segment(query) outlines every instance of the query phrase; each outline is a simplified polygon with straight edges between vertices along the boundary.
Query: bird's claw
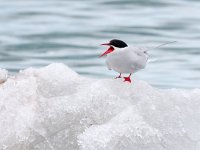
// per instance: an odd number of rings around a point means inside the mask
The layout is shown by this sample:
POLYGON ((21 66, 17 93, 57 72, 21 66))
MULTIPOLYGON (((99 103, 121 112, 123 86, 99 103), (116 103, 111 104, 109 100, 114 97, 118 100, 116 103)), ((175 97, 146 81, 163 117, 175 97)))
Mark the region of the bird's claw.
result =
POLYGON ((117 77, 114 78, 116 79, 121 78, 121 76, 117 76, 117 77))
POLYGON ((120 78, 121 78, 121 72, 120 75, 116 77, 115 78, 115 79, 120 78))

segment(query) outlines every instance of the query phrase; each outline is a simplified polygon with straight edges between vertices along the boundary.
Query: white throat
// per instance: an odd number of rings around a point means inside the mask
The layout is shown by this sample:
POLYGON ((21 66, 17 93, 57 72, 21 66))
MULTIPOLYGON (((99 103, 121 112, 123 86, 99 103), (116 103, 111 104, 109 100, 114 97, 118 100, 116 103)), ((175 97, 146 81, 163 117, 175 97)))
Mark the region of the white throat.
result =
POLYGON ((128 46, 123 48, 119 48, 114 46, 112 46, 114 49, 114 51, 121 51, 126 49, 127 47, 128 49, 128 46))

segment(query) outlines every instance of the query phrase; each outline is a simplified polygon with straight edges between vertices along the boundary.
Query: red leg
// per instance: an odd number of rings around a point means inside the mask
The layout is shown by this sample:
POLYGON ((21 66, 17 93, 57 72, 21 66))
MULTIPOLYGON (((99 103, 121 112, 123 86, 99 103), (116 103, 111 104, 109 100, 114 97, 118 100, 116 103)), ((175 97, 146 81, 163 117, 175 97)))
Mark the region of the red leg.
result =
POLYGON ((121 72, 120 75, 116 77, 115 78, 115 79, 120 78, 121 78, 121 72))
POLYGON ((128 77, 124 77, 124 82, 129 81, 127 82, 131 83, 131 77, 130 79, 131 76, 131 72, 130 75, 128 77))

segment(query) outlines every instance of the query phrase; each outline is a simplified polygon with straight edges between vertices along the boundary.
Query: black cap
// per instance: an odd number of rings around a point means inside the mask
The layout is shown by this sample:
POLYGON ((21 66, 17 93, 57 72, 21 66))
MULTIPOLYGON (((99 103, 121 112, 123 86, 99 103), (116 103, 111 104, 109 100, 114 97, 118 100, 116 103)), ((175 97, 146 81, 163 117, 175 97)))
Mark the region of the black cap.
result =
POLYGON ((120 48, 124 48, 128 46, 125 42, 122 41, 117 39, 114 39, 110 41, 109 44, 115 47, 120 48))

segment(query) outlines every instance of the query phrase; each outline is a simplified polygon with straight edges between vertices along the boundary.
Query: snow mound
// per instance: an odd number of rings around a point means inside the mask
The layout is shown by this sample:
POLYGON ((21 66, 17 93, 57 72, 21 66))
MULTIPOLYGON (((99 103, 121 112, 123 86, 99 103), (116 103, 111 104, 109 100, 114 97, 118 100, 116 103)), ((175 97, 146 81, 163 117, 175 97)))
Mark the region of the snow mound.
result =
POLYGON ((7 79, 8 75, 8 71, 4 69, 1 69, 0 67, 0 84, 5 82, 7 79))
POLYGON ((176 89, 166 90, 161 90, 154 88, 145 82, 134 80, 133 84, 125 83, 121 80, 107 79, 90 79, 82 77, 63 64, 52 64, 48 66, 40 69, 29 68, 22 71, 13 78, 8 78, 7 81, 0 85, 0 150, 200 150, 200 89, 188 90, 180 90, 176 89))

